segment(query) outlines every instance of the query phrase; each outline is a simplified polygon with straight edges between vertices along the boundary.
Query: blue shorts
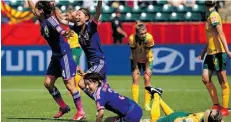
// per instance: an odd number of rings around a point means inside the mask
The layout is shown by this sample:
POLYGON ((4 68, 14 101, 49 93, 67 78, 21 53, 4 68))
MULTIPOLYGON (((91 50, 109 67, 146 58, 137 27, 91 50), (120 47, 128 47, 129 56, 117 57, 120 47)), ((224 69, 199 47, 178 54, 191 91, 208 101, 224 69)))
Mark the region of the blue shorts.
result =
POLYGON ((100 74, 100 79, 104 81, 102 82, 106 82, 106 64, 105 60, 100 59, 100 60, 92 62, 88 62, 88 68, 87 73, 95 73, 93 72, 98 73, 100 74))
POLYGON ((127 112, 128 113, 124 116, 117 117, 115 118, 115 122, 140 122, 140 121, 142 117, 142 110, 140 106, 138 104, 134 103, 135 104, 131 105, 131 110, 127 112))
POLYGON ((75 76, 76 74, 76 64, 72 56, 71 52, 67 52, 67 53, 61 56, 58 56, 52 55, 50 63, 48 68, 47 71, 46 75, 48 76, 57 77, 61 77, 62 75, 63 80, 68 80, 75 76))

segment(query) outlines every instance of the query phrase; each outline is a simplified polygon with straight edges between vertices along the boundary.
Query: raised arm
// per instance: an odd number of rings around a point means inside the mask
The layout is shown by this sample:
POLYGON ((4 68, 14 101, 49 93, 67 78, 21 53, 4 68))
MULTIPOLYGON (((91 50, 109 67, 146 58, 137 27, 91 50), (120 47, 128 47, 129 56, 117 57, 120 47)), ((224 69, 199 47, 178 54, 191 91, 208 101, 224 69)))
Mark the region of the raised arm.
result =
POLYGON ((31 9, 32 13, 37 17, 41 15, 40 14, 39 10, 35 8, 35 4, 30 0, 27 0, 28 4, 31 9))
POLYGON ((68 26, 69 25, 69 21, 65 20, 65 18, 63 18, 60 12, 59 12, 57 8, 55 8, 54 11, 55 17, 57 18, 58 22, 64 25, 68 26))
POLYGON ((99 0, 96 8, 96 13, 94 19, 96 21, 98 21, 102 10, 102 0, 99 0))

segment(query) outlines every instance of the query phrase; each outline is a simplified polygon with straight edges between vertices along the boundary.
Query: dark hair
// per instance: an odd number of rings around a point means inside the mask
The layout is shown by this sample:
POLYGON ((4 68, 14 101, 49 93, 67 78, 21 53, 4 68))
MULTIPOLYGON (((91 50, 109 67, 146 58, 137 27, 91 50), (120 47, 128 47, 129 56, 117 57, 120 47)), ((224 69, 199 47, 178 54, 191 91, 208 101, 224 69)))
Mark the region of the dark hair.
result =
POLYGON ((37 2, 35 7, 40 10, 43 10, 44 14, 44 15, 46 18, 50 16, 52 12, 52 11, 54 8, 55 7, 51 5, 51 1, 39 1, 37 2))
POLYGON ((101 84, 100 75, 101 74, 95 73, 88 73, 84 75, 83 79, 85 80, 89 80, 89 81, 94 83, 98 82, 100 87, 101 84))
POLYGON ((89 20, 91 16, 89 10, 86 8, 80 8, 79 10, 83 12, 85 15, 89 17, 89 19, 87 20, 89 20))
POLYGON ((221 112, 217 110, 218 111, 214 112, 210 111, 208 118, 208 122, 221 122, 222 120, 222 116, 221 112))
POLYGON ((216 5, 216 1, 214 0, 206 0, 205 3, 206 6, 211 7, 215 7, 216 5))

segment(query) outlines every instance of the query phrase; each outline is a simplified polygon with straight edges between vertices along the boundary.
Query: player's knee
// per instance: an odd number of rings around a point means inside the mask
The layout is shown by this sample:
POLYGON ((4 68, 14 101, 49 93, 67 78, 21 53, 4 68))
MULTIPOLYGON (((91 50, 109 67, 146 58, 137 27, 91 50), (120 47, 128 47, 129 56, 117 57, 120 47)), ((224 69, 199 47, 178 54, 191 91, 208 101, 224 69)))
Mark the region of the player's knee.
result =
POLYGON ((54 85, 50 82, 45 80, 44 82, 44 86, 48 89, 53 87, 54 85))
POLYGON ((206 85, 210 83, 210 80, 208 78, 202 77, 202 82, 206 85))

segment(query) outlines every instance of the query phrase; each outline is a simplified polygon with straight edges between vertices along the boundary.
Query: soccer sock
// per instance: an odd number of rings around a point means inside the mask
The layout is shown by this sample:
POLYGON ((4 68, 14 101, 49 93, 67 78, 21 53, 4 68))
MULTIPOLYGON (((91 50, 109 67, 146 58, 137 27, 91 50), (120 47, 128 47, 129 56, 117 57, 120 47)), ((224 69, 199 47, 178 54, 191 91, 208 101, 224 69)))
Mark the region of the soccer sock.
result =
POLYGON ((228 108, 229 98, 230 91, 228 82, 225 83, 221 85, 222 93, 222 107, 224 108, 228 108))
POLYGON ((160 105, 165 114, 168 115, 174 112, 164 101, 160 98, 160 105))
POLYGON ((144 106, 149 106, 150 104, 151 96, 147 90, 145 88, 144 91, 144 106))
POLYGON ((219 101, 216 88, 214 84, 212 83, 214 82, 209 82, 211 83, 206 84, 206 86, 211 97, 213 103, 215 106, 215 104, 219 105, 219 101))
POLYGON ((151 122, 155 122, 159 119, 160 115, 160 98, 158 94, 156 92, 154 95, 154 98, 151 110, 151 122))
POLYGON ((61 108, 65 108, 67 106, 62 98, 60 93, 58 89, 55 87, 51 90, 49 90, 49 92, 52 96, 53 98, 56 102, 61 108))
POLYGON ((81 80, 81 76, 77 74, 76 73, 75 79, 75 83, 76 89, 80 92, 81 91, 78 85, 79 81, 81 80))
POLYGON ((80 92, 76 91, 78 92, 76 92, 71 96, 73 96, 73 100, 78 111, 79 112, 84 112, 83 109, 83 105, 81 99, 80 92))
POLYGON ((133 83, 132 88, 132 99, 137 103, 138 103, 139 93, 139 85, 134 85, 133 83))

